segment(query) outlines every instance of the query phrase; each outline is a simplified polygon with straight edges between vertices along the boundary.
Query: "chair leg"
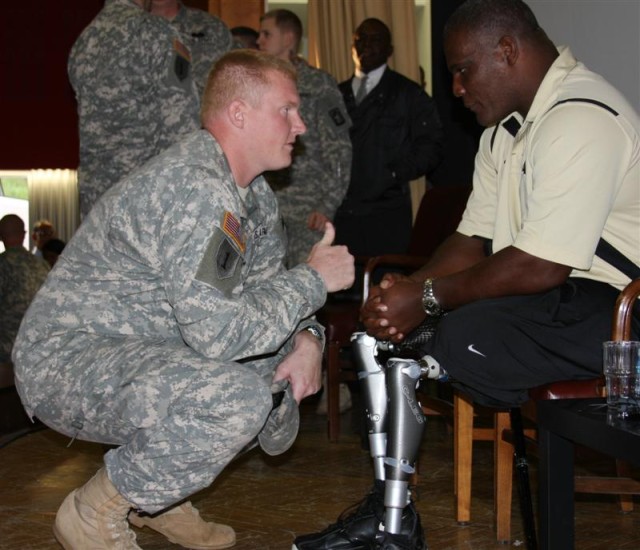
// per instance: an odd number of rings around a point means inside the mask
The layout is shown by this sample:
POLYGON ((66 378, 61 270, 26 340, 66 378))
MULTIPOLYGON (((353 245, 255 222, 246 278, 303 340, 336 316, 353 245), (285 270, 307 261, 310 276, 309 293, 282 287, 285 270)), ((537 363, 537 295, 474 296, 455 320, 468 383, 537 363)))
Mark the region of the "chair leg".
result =
POLYGON ((470 519, 471 488, 472 466, 473 422, 473 404, 470 398, 456 391, 453 398, 454 404, 454 487, 456 503, 456 521, 462 525, 469 523, 470 519))
POLYGON ((326 352, 326 378, 327 382, 324 391, 327 392, 327 408, 328 430, 328 437, 331 442, 335 442, 339 439, 340 431, 339 389, 339 352, 340 348, 337 342, 328 342, 326 352))
MULTIPOLYGON (((634 508, 633 495, 621 494, 618 497, 619 501, 620 509, 623 513, 628 513, 633 511, 634 508)), ((626 477, 630 477, 631 473, 631 468, 629 463, 625 461, 620 460, 616 460, 616 468, 617 476, 622 478, 626 477)))
POLYGON ((525 534, 525 537, 528 550, 537 550, 537 541, 529 477, 529 472, 526 451, 525 437, 520 408, 512 408, 510 411, 511 424, 514 442, 514 459, 518 484, 519 494, 525 534))
POLYGON ((495 412, 494 417, 494 504, 496 537, 499 543, 508 543, 511 538, 511 515, 514 453, 513 446, 502 437, 505 430, 510 429, 510 417, 508 412, 495 412))

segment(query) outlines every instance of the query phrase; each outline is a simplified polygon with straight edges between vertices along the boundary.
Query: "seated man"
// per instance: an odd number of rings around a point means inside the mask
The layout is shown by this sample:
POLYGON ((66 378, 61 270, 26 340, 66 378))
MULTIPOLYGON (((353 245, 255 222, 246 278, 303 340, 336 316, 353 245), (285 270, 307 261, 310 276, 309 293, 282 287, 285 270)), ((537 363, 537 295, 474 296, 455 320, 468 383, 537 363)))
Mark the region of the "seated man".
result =
POLYGON ((300 116, 294 71, 289 64, 254 50, 236 50, 221 57, 210 74, 202 107, 202 129, 193 133, 106 192, 72 238, 24 319, 14 352, 16 384, 26 411, 57 431, 75 438, 115 445, 104 457, 105 464, 89 482, 66 497, 57 513, 54 530, 57 540, 67 549, 139 548, 128 522, 154 529, 187 548, 215 549, 233 546, 236 537, 232 527, 204 522, 185 498, 210 485, 234 457, 257 442, 270 454, 282 453, 294 442, 298 425, 297 401, 319 390, 323 334, 312 316, 330 293, 353 284, 353 258, 344 247, 330 246, 335 232, 330 223, 306 262, 286 271, 283 261, 286 248, 276 199, 260 172, 288 166, 296 137, 306 130, 300 116))
MULTIPOLYGON (((361 313, 369 336, 398 345, 422 322, 446 313, 423 351, 428 368, 421 369, 420 376, 449 378, 481 404, 505 407, 518 406, 528 398, 528 388, 560 380, 594 378, 602 373, 602 342, 610 338, 613 307, 620 290, 640 273, 640 123, 637 114, 620 93, 574 58, 568 47, 556 48, 539 26, 529 7, 520 0, 468 0, 450 18, 444 32, 446 62, 453 76, 453 91, 486 127, 476 159, 473 190, 457 232, 442 245, 424 267, 410 277, 388 276, 373 290, 361 313)), ((378 534, 383 490, 373 490, 362 510, 321 534, 298 537, 296 549, 359 548, 378 534)), ((415 519, 405 511, 402 524, 385 534, 383 549, 422 548, 423 542, 414 535, 415 519)), ((637 309, 632 329, 635 338, 640 337, 640 320, 637 309)), ((391 422, 388 429, 390 446, 398 428, 391 422)), ((394 472, 387 448, 386 473, 394 472)), ((399 498, 386 494, 387 502, 399 498)), ((399 406, 391 400, 390 411, 399 406)))

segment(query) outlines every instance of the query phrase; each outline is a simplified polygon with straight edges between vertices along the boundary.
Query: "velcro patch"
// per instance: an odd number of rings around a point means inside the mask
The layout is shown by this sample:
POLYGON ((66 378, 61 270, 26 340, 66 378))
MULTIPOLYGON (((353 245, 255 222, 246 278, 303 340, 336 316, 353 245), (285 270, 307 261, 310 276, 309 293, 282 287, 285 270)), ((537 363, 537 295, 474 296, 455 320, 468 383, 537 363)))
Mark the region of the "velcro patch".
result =
POLYGON ((181 83, 189 77, 191 62, 191 56, 189 50, 178 40, 174 38, 173 45, 175 54, 174 63, 174 71, 177 78, 181 83))
POLYGON ((241 266, 243 257, 227 235, 217 228, 216 228, 208 244, 196 274, 196 279, 217 289, 229 296, 239 282, 241 278, 241 266))
POLYGON ((215 261, 217 278, 222 279, 227 279, 233 275, 240 259, 240 255, 233 245, 226 239, 221 242, 216 255, 215 261))
POLYGON ((225 234, 228 235, 238 248, 243 255, 246 248, 246 241, 244 237, 240 221, 229 211, 225 211, 222 225, 222 229, 225 234))
POLYGON ((173 39, 173 47, 177 54, 185 59, 189 62, 191 62, 191 56, 190 52, 186 46, 178 39, 173 39))
POLYGON ((344 116, 338 107, 335 107, 329 111, 329 115, 332 120, 335 124, 337 126, 341 126, 345 124, 346 120, 344 116))

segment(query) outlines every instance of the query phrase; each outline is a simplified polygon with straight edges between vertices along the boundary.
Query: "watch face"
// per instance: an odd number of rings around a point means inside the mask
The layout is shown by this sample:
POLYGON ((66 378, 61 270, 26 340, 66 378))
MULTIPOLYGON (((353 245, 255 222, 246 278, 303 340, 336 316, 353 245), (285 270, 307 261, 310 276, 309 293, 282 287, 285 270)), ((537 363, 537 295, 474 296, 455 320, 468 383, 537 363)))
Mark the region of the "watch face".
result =
POLYGON ((428 313, 432 315, 438 313, 439 309, 440 309, 438 304, 432 300, 428 300, 425 305, 427 306, 425 308, 427 312, 428 313))

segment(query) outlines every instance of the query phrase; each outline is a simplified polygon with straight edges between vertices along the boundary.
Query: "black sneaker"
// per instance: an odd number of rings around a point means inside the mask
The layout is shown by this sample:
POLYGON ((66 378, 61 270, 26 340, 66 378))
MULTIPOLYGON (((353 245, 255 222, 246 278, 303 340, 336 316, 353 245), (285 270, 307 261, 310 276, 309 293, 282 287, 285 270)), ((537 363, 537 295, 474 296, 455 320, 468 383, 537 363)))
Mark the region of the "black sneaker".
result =
POLYGON ((381 537, 377 540, 376 540, 370 550, 428 550, 424 541, 412 541, 411 537, 404 535, 395 535, 388 533, 382 533, 381 537))
POLYGON ((386 532, 379 532, 374 543, 371 547, 371 550, 428 550, 419 516, 411 504, 405 510, 402 521, 402 529, 400 534, 393 534, 386 532), (409 521, 409 514, 406 512, 410 509, 413 521, 409 521))
MULTIPOLYGON (((292 550, 370 550, 380 532, 384 514, 384 482, 377 480, 371 492, 366 496, 364 500, 342 513, 337 522, 320 532, 298 537, 294 540, 292 550)), ((401 528, 402 533, 415 543, 412 548, 423 550, 424 541, 418 515, 413 504, 410 502, 403 513, 401 528)))

